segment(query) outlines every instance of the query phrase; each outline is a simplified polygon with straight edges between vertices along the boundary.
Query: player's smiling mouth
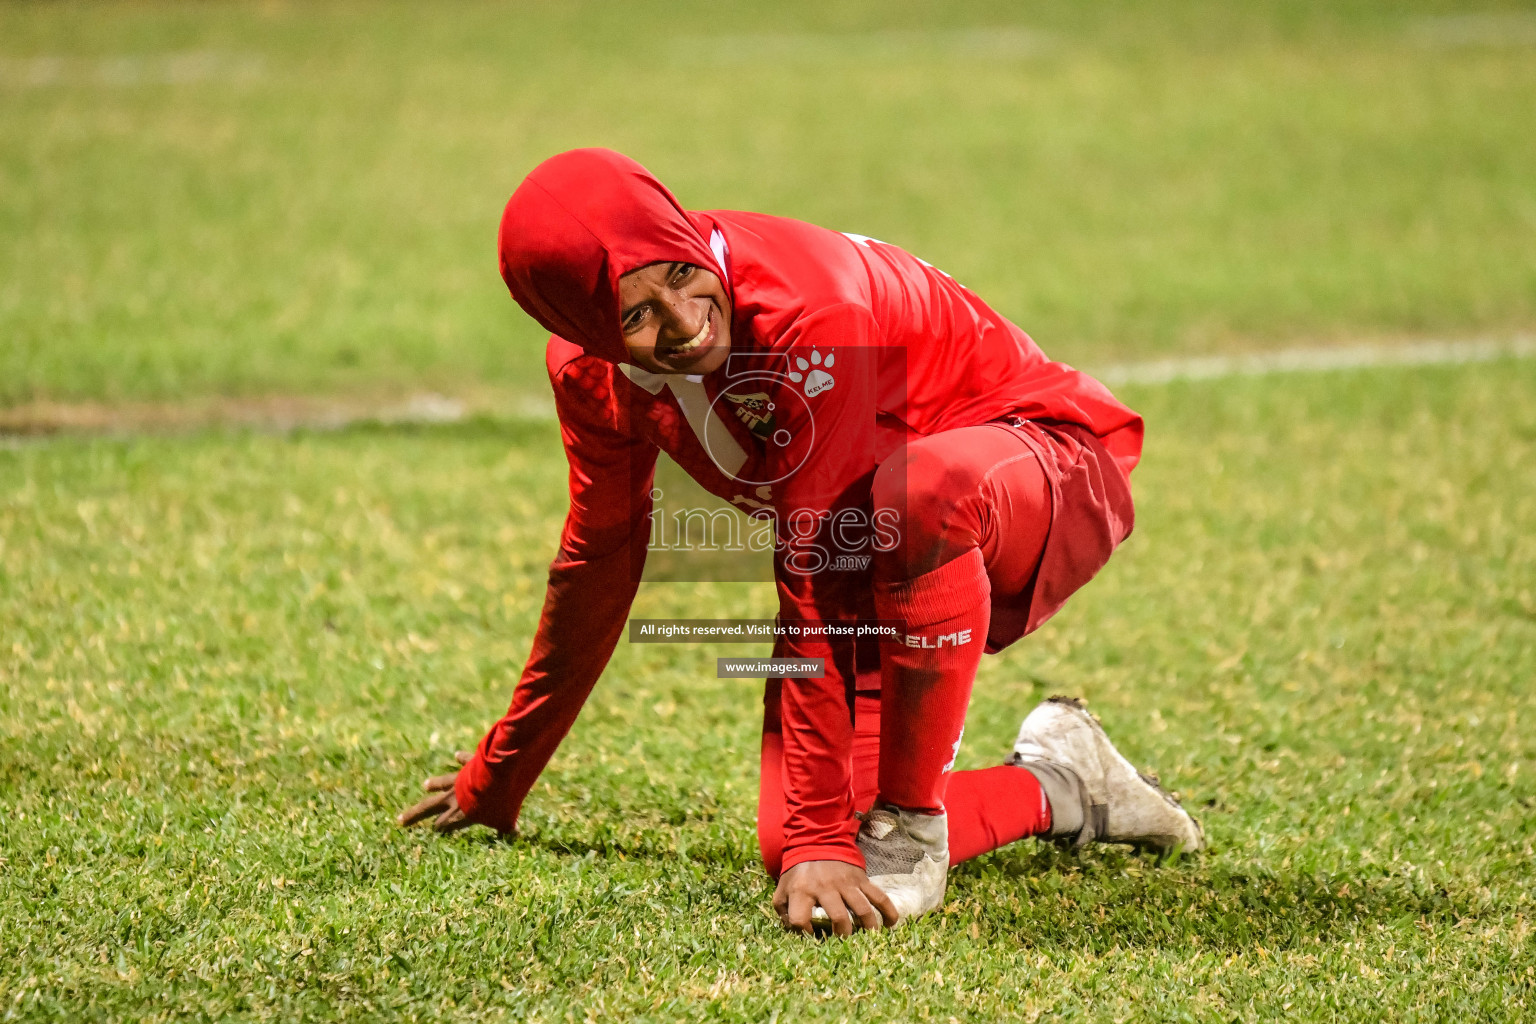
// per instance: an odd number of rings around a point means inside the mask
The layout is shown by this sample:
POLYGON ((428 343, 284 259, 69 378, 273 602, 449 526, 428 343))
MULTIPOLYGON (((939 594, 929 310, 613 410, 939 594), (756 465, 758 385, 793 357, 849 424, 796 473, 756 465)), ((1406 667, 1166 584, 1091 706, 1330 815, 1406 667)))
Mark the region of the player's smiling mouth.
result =
POLYGON ((654 357, 659 361, 668 361, 679 360, 683 362, 692 362, 697 355, 707 349, 714 342, 717 332, 716 310, 712 302, 707 317, 697 334, 685 342, 663 348, 659 346, 654 350, 654 357))

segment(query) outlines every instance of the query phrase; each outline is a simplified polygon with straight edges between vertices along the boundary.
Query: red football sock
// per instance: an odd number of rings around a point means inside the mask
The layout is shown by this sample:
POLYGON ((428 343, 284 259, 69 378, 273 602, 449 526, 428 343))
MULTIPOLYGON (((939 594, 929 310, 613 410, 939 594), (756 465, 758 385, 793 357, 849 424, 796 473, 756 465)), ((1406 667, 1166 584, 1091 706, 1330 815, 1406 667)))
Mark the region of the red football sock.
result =
POLYGON ((1036 777, 1026 769, 1009 765, 955 773, 949 779, 945 800, 947 814, 951 863, 955 864, 981 855, 1026 837, 1050 832, 1052 820, 1050 805, 1036 777))
POLYGON ((905 623, 905 631, 901 637, 880 641, 882 687, 879 782, 880 800, 905 809, 937 814, 943 812, 946 782, 958 751, 970 694, 986 639, 990 612, 990 586, 980 550, 974 548, 938 568, 906 582, 875 582, 874 597, 878 618, 905 623))

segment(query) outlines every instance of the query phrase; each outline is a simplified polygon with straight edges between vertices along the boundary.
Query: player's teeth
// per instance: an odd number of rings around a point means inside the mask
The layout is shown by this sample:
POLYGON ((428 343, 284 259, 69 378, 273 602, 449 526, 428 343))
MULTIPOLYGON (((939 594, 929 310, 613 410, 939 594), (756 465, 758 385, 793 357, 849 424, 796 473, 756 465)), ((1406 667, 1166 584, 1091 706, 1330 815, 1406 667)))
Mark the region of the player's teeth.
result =
POLYGON ((687 353, 699 347, 707 334, 710 325, 707 319, 700 331, 689 341, 666 350, 666 355, 671 355, 687 353))

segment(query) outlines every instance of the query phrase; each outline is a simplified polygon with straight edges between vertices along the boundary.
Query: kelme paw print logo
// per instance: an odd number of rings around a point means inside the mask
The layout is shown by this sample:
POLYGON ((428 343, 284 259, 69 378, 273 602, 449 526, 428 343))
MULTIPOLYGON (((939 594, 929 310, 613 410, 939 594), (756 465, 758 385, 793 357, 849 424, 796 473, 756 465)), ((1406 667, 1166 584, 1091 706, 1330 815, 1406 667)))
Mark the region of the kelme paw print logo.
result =
POLYGON ((833 366, 835 359, 835 353, 829 353, 824 360, 819 351, 813 348, 809 360, 799 356, 795 357, 794 362, 799 372, 791 370, 788 377, 797 384, 804 380, 804 393, 808 398, 834 387, 835 381, 827 369, 833 366))

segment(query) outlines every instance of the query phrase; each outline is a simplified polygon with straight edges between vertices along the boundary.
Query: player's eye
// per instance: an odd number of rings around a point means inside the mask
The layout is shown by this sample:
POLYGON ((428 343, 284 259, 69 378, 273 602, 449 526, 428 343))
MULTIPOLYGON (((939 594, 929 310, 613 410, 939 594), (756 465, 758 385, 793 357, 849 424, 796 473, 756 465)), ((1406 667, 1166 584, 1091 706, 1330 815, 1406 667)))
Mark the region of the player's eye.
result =
POLYGON ((671 283, 675 285, 681 283, 687 279, 696 268, 693 264, 679 262, 673 265, 671 276, 671 283))
POLYGON ((631 333, 639 328, 643 323, 648 307, 644 306, 639 306, 630 312, 623 320, 621 326, 624 333, 631 333))

